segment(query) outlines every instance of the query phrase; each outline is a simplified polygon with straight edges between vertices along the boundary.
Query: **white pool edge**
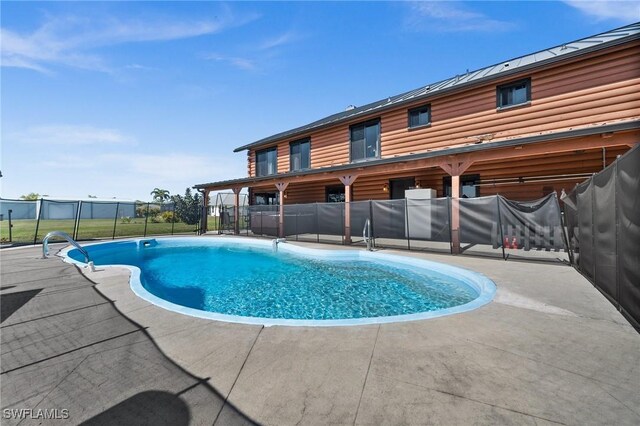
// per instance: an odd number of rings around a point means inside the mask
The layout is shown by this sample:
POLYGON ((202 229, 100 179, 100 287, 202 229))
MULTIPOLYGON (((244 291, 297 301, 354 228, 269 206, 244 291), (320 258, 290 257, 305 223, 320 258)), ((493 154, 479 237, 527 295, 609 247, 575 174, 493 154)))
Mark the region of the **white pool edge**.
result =
MULTIPOLYGON (((152 304, 167 310, 194 317, 233 323, 252 325, 261 325, 266 327, 279 326, 328 327, 366 325, 425 320, 471 311, 487 304, 493 300, 496 292, 496 286, 494 282, 480 273, 448 264, 394 254, 356 250, 329 250, 309 248, 281 242, 278 246, 279 251, 326 260, 338 259, 343 260, 367 260, 384 263, 427 269, 452 276, 463 281, 479 293, 477 298, 465 304, 440 310, 404 315, 337 320, 309 320, 275 319, 229 315, 200 310, 179 305, 160 298, 146 290, 141 284, 139 268, 128 265, 100 265, 100 267, 115 267, 128 269, 131 273, 129 281, 130 287, 134 294, 152 304)), ((173 237, 172 241, 192 241, 212 243, 232 244, 268 248, 272 248, 273 240, 254 239, 245 237, 232 239, 193 237, 173 237)), ((68 257, 68 252, 75 249, 71 246, 62 250, 59 254, 65 262, 85 267, 85 263, 68 257)), ((131 242, 138 243, 155 240, 155 238, 137 238, 115 241, 120 243, 131 242)), ((101 245, 113 243, 113 241, 84 244, 83 246, 101 245)))

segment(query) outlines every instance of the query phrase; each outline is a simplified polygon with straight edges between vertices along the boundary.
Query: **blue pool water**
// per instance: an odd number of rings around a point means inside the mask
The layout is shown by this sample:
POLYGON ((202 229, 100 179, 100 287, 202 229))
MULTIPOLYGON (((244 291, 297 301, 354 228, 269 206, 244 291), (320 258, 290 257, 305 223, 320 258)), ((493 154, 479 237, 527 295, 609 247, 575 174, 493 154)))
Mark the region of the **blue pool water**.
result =
MULTIPOLYGON (((197 238, 153 241, 146 247, 139 241, 110 243, 88 246, 87 250, 96 265, 127 265, 139 268, 141 286, 155 297, 186 308, 232 316, 277 319, 310 320, 334 320, 397 316, 441 310, 466 304, 479 297, 479 292, 464 279, 456 278, 438 271, 412 265, 396 265, 385 260, 367 260, 355 259, 360 252, 333 252, 331 260, 312 257, 307 253, 298 253, 288 248, 274 253, 270 244, 239 244, 197 238)), ((76 250, 71 250, 68 255, 77 261, 82 261, 84 257, 76 250)))

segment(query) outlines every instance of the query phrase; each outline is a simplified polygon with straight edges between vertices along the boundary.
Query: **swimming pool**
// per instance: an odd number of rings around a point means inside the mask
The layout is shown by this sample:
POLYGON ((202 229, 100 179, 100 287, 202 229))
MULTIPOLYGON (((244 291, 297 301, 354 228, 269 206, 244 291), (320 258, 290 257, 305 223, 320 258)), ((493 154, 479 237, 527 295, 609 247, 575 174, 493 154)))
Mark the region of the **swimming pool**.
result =
MULTIPOLYGON (((360 250, 317 250, 284 243, 277 244, 278 251, 274 253, 272 241, 225 237, 219 238, 193 237, 189 238, 143 239, 85 245, 95 265, 125 266, 131 270, 131 289, 140 297, 163 308, 189 315, 225 321, 267 325, 297 325, 316 326, 370 324, 431 318, 470 310, 488 303, 495 293, 495 283, 478 273, 447 265, 414 258, 360 250)), ((81 264, 84 258, 76 248, 66 251, 66 261, 81 264)))

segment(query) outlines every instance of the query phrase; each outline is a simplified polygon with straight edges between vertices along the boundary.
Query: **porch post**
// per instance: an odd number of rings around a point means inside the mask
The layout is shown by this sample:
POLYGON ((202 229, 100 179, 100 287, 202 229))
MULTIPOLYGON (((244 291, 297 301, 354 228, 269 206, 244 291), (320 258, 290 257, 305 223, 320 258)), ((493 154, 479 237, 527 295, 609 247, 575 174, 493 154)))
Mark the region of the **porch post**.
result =
POLYGON ((239 216, 240 218, 239 211, 239 194, 242 188, 240 187, 233 187, 232 190, 234 194, 234 234, 237 235, 239 234, 239 216))
POLYGON ((451 232, 453 252, 454 254, 458 254, 461 252, 460 247, 460 238, 459 233, 460 221, 459 206, 460 184, 460 175, 451 175, 451 190, 452 198, 451 221, 451 225, 452 229, 451 232))
POLYGON ((351 241, 350 213, 351 191, 351 186, 356 179, 357 179, 357 175, 346 175, 338 177, 345 187, 345 218, 344 227, 345 243, 350 245, 351 241))
POLYGON ((285 235, 284 224, 284 193, 289 183, 287 182, 280 182, 275 184, 275 185, 279 192, 279 237, 283 239, 285 235))
MULTIPOLYGON (((204 190, 203 194, 202 192, 203 198, 204 210, 203 214, 202 225, 201 233, 205 235, 208 229, 208 222, 209 210, 208 212, 209 204, 209 195, 210 191, 208 190, 204 190)), ((174 209, 175 211, 175 207, 174 205, 174 209)))
POLYGON ((447 173, 451 176, 451 196, 452 200, 451 207, 451 225, 452 253, 457 254, 461 252, 459 229, 460 227, 460 212, 459 208, 460 186, 460 176, 473 164, 473 160, 468 156, 450 156, 449 158, 439 163, 439 166, 447 173))

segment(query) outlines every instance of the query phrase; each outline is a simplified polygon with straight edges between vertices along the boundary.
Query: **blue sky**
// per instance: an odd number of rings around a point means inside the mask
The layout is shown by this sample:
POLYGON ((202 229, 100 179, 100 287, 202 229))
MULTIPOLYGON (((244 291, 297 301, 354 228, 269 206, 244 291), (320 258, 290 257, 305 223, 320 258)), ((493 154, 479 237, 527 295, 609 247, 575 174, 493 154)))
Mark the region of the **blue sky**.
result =
POLYGON ((177 193, 194 184, 247 176, 245 153, 232 153, 234 148, 343 110, 348 104, 361 105, 497 62, 640 21, 640 1, 611 2, 338 2, 326 3, 110 2, 2 2, 1 7, 1 140, 1 196, 9 199, 31 192, 62 197, 96 196, 148 200, 155 186, 177 193))

